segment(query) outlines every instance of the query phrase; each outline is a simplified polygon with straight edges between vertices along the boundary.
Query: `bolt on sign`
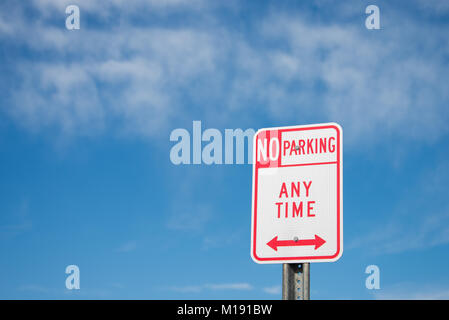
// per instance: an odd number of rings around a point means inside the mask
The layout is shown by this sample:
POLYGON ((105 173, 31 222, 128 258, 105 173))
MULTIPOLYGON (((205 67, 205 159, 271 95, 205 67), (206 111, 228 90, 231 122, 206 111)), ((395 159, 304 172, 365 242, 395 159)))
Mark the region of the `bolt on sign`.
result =
POLYGON ((258 263, 282 263, 327 262, 338 260, 343 252, 342 157, 342 128, 335 123, 261 129, 254 136, 253 149, 253 186, 251 252, 252 259, 258 263))

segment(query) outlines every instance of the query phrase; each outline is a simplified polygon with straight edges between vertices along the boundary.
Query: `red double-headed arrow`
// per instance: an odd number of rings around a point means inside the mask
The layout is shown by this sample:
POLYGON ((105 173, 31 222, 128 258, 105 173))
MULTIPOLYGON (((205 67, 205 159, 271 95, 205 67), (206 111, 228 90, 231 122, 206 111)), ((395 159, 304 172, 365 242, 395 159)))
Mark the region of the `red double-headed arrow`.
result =
POLYGON ((315 246, 315 250, 322 246, 326 241, 317 235, 316 234, 314 239, 296 240, 277 240, 278 236, 276 236, 266 244, 276 251, 278 247, 285 246, 285 247, 292 246, 308 246, 313 245, 315 246))

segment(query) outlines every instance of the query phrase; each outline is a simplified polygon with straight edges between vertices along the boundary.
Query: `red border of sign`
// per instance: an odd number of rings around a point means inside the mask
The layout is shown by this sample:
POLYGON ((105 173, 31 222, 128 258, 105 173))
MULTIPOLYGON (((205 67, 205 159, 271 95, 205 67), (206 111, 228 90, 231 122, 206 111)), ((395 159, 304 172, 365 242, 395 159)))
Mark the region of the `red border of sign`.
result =
MULTIPOLYGON (((253 160, 254 173, 253 190, 254 194, 253 201, 253 207, 252 244, 252 257, 255 262, 264 262, 269 263, 292 261, 303 262, 317 260, 324 260, 335 261, 337 257, 341 256, 341 236, 341 223, 341 164, 341 143, 342 131, 340 125, 333 123, 328 124, 322 124, 297 127, 291 127, 269 128, 259 130, 255 135, 254 144, 255 142, 253 160), (258 172, 259 166, 256 160, 257 152, 257 137, 260 132, 266 131, 277 130, 278 132, 278 137, 280 138, 283 132, 294 131, 316 130, 319 129, 335 129, 337 132, 337 161, 317 163, 310 163, 294 165, 281 165, 281 154, 279 154, 278 167, 302 166, 309 165, 319 165, 336 163, 337 177, 337 252, 330 256, 316 256, 294 257, 278 257, 262 258, 257 256, 256 251, 257 246, 256 243, 257 216, 257 196, 258 190, 257 186, 258 178, 258 172)), ((279 138, 279 143, 281 146, 281 142, 279 138)))

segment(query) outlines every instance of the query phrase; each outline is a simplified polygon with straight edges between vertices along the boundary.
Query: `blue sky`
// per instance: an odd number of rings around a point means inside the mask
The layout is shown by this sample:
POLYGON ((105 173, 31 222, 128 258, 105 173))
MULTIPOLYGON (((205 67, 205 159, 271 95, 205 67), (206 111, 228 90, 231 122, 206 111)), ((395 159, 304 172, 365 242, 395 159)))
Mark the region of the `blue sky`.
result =
POLYGON ((338 262, 311 264, 311 299, 449 298, 449 203, 446 190, 449 182, 448 145, 449 4, 445 0, 373 1, 231 1, 177 0, 97 1, 33 0, 20 2, 7 0, 0 3, 0 299, 280 299, 281 265, 257 265, 250 259, 251 165, 173 165, 170 160, 170 131, 180 127, 192 132, 192 121, 200 120, 204 129, 260 128, 337 121, 344 129, 344 254, 338 262), (81 30, 65 29, 65 7, 70 4, 78 4, 81 14, 81 30), (81 289, 70 291, 65 288, 65 266, 77 264, 81 272, 81 289), (380 6, 381 30, 365 29, 365 9, 370 3, 380 6), (365 289, 365 267, 378 264, 381 274, 381 290, 365 289))

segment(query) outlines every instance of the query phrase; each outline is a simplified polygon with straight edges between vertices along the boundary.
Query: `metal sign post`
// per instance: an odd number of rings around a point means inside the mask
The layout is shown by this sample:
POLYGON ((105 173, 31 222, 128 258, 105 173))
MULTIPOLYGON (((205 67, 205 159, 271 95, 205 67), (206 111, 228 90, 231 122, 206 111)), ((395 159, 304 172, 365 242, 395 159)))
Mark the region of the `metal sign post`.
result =
POLYGON ((282 300, 310 300, 310 263, 302 263, 300 264, 283 264, 282 294, 282 300))

